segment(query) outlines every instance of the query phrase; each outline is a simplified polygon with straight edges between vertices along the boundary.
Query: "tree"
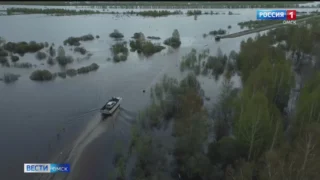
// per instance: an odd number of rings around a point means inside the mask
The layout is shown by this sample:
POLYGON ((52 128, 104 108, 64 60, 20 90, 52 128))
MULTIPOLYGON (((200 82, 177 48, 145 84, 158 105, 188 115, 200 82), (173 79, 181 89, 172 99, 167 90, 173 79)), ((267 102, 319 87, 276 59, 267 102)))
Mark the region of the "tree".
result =
POLYGON ((247 159, 250 160, 255 158, 259 156, 267 146, 266 145, 270 144, 272 140, 271 141, 272 133, 271 129, 272 127, 272 123, 270 120, 270 112, 268 108, 268 101, 266 97, 261 92, 257 92, 253 94, 243 94, 241 98, 241 104, 238 110, 238 118, 235 123, 234 132, 237 139, 248 147, 249 150, 247 159))
POLYGON ((58 57, 65 57, 65 51, 63 47, 61 46, 59 46, 58 49, 58 57))
POLYGON ((295 121, 295 128, 298 133, 302 130, 304 126, 310 123, 315 122, 320 122, 320 101, 319 103, 320 95, 320 84, 319 86, 320 80, 320 73, 318 73, 315 77, 308 82, 302 90, 298 101, 296 118, 295 121))
POLYGON ((175 29, 172 34, 172 38, 174 38, 180 40, 180 35, 178 30, 176 29, 175 29))
POLYGON ((233 84, 229 79, 224 78, 224 80, 222 86, 220 95, 218 97, 218 101, 214 105, 212 112, 212 117, 214 121, 213 127, 216 138, 217 142, 218 141, 224 136, 225 136, 229 135, 230 127, 230 126, 232 122, 232 114, 234 106, 233 105, 236 95, 232 88, 233 84))

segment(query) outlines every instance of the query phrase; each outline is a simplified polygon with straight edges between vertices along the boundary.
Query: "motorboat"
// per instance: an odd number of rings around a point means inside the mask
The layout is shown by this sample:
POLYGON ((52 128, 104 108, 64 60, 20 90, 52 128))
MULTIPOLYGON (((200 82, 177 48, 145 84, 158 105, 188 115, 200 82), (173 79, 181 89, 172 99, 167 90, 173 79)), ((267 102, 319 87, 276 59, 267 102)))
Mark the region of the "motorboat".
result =
POLYGON ((112 115, 115 110, 119 107, 122 100, 122 98, 120 97, 112 97, 100 110, 101 114, 106 115, 112 115))

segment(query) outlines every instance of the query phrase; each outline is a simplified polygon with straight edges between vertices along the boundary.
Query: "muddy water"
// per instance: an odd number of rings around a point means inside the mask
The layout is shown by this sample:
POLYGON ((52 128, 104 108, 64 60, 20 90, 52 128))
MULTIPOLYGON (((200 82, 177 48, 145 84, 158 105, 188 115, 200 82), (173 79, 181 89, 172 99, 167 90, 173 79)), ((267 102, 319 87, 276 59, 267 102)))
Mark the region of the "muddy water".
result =
MULTIPOLYGON (((100 65, 98 71, 62 80, 58 78, 51 82, 40 83, 29 80, 29 75, 35 68, 28 70, 0 67, 0 74, 7 72, 14 72, 22 75, 18 81, 10 85, 0 84, 0 159, 4 162, 0 166, 0 179, 27 180, 35 177, 31 174, 22 174, 23 163, 46 163, 79 162, 74 164, 75 171, 80 173, 69 174, 71 179, 80 179, 77 175, 91 179, 106 179, 108 172, 112 167, 113 147, 116 141, 130 142, 130 112, 135 113, 147 105, 149 98, 148 89, 153 85, 165 74, 179 78, 181 77, 178 66, 180 59, 193 48, 198 49, 209 48, 212 55, 216 53, 218 47, 228 54, 231 50, 238 50, 241 40, 255 35, 249 35, 238 38, 222 40, 221 42, 215 42, 212 37, 203 38, 202 34, 212 30, 226 27, 231 24, 233 28, 227 31, 230 33, 240 31, 236 24, 240 21, 254 19, 251 14, 244 10, 242 15, 236 16, 221 15, 213 16, 199 16, 196 22, 193 17, 173 16, 163 18, 117 17, 104 15, 56 17, 43 15, 32 15, 0 16, 0 35, 10 41, 31 41, 55 43, 56 47, 62 44, 63 40, 71 36, 79 36, 90 33, 94 35, 100 35, 100 39, 81 44, 94 54, 89 60, 76 61, 67 68, 84 66, 94 62, 100 65), (177 50, 166 49, 159 53, 147 59, 131 52, 126 62, 116 64, 105 60, 111 56, 109 48, 115 42, 107 36, 116 28, 123 33, 127 42, 135 32, 142 32, 147 36, 159 36, 163 39, 169 37, 175 28, 179 30, 182 42, 181 48, 177 50), (112 96, 119 96, 123 97, 122 109, 115 119, 115 128, 110 128, 110 121, 100 121, 97 109, 103 105, 112 96), (144 88, 147 92, 143 93, 144 88)), ((220 81, 200 77, 204 90, 211 96, 212 102, 218 93, 220 81)), ((48 69, 53 72, 61 71, 58 65, 51 67, 44 62, 40 62, 34 58, 34 54, 27 54, 19 61, 36 63, 40 69, 48 69)), ((65 47, 68 55, 76 55, 68 49, 72 47, 65 47)))

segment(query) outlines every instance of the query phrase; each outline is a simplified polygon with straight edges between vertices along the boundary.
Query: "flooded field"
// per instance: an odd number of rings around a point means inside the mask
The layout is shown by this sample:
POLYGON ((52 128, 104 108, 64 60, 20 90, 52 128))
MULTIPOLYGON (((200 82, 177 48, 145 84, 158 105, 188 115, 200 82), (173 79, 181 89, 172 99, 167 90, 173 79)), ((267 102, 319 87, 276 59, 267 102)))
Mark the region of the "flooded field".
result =
MULTIPOLYGON (((67 54, 80 59, 66 66, 70 69, 97 63, 100 67, 97 71, 86 74, 64 79, 57 78, 48 82, 34 82, 29 79, 30 73, 36 69, 46 69, 57 73, 60 69, 59 65, 51 66, 36 59, 34 54, 27 54, 20 58, 20 62, 29 62, 38 66, 30 69, 24 69, 0 67, 0 74, 8 72, 20 74, 19 80, 11 84, 0 83, 0 124, 1 160, 7 163, 2 163, 0 167, 0 179, 27 180, 34 178, 34 176, 22 172, 23 163, 39 163, 82 162, 74 165, 76 172, 69 176, 73 179, 106 179, 112 164, 114 142, 130 142, 130 125, 134 120, 135 114, 148 104, 149 96, 148 90, 165 74, 179 78, 183 76, 180 72, 178 66, 182 56, 189 52, 193 48, 200 50, 210 48, 210 54, 215 54, 219 48, 228 55, 231 50, 239 51, 240 41, 256 35, 252 34, 236 38, 224 39, 219 42, 214 41, 214 37, 209 36, 203 39, 203 34, 218 28, 227 29, 227 34, 241 31, 237 23, 243 21, 252 20, 256 18, 254 9, 233 9, 232 11, 241 14, 232 16, 224 15, 207 15, 199 16, 196 21, 193 16, 188 17, 182 15, 157 18, 146 18, 135 16, 93 15, 87 16, 63 16, 29 15, 0 16, 0 35, 8 41, 16 42, 23 41, 30 41, 54 43, 56 47, 63 45, 63 41, 71 36, 81 36, 87 34, 100 35, 99 39, 81 43, 92 55, 89 59, 81 60, 84 56, 77 54, 70 50, 71 46, 64 46, 67 54), (127 60, 118 64, 106 59, 112 57, 109 47, 116 42, 108 36, 114 29, 118 29, 124 36, 124 40, 129 41, 135 32, 142 32, 147 36, 158 36, 162 39, 152 41, 162 43, 165 38, 170 37, 174 29, 179 29, 181 40, 181 47, 175 50, 168 47, 148 58, 139 55, 135 52, 130 52, 127 60), (112 118, 101 121, 98 109, 112 96, 123 96, 122 106, 112 118), (58 162, 52 162, 59 156, 69 155, 58 162), (80 174, 87 168, 82 166, 93 167, 87 174, 80 174), (84 148, 91 143, 88 149, 84 148), (231 29, 226 28, 231 25, 231 29), (82 159, 78 156, 82 154, 82 159), (146 93, 141 92, 145 89, 146 93)), ((215 100, 214 94, 218 94, 220 81, 216 81, 204 77, 200 77, 204 91, 211 94, 209 105, 215 100)), ((234 77, 235 85, 240 85, 238 77, 234 77)), ((213 11, 221 11, 228 12, 228 10, 219 9, 213 11)))

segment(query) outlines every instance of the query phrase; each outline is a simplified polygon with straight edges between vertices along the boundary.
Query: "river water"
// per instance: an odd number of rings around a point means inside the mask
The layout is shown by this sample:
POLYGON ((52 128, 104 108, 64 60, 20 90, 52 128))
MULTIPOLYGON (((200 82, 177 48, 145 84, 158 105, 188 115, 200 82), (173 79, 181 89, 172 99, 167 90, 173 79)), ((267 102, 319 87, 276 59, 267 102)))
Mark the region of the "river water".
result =
MULTIPOLYGON (((30 41, 55 43, 55 47, 63 44, 63 40, 71 36, 80 36, 90 33, 101 38, 81 44, 94 55, 88 60, 76 61, 67 67, 80 67, 95 62, 101 67, 95 72, 64 79, 57 78, 53 81, 40 83, 31 81, 28 76, 36 68, 28 69, 21 69, 0 67, 0 74, 11 72, 21 74, 20 79, 11 85, 0 83, 0 155, 2 162, 0 166, 0 179, 27 180, 34 178, 32 174, 23 174, 23 163, 59 163, 78 162, 76 171, 69 176, 76 180, 87 179, 107 179, 109 170, 112 169, 112 160, 114 152, 114 144, 120 141, 127 145, 130 140, 130 128, 136 113, 147 105, 150 96, 148 90, 153 85, 165 74, 178 78, 182 78, 178 65, 181 58, 193 48, 200 50, 208 47, 211 54, 215 54, 219 46, 224 53, 228 53, 232 50, 238 51, 241 40, 255 36, 254 34, 231 39, 224 39, 220 42, 215 42, 212 37, 203 38, 202 34, 220 28, 227 29, 228 24, 232 26, 228 33, 240 32, 237 22, 255 19, 255 10, 249 9, 233 10, 241 15, 208 15, 198 16, 197 20, 183 15, 157 18, 145 18, 134 16, 129 17, 125 16, 118 17, 111 15, 67 16, 29 15, 0 16, 0 35, 8 41, 30 41), (182 44, 178 51, 167 48, 149 58, 140 57, 135 53, 130 53, 127 61, 120 63, 114 63, 105 59, 112 57, 109 48, 115 41, 107 36, 116 28, 125 35, 124 39, 128 41, 135 32, 142 32, 147 36, 160 36, 162 42, 165 38, 170 37, 174 29, 178 29, 180 33, 182 44), (114 116, 102 122, 97 109, 103 105, 112 96, 123 96, 122 106, 114 116), (66 159, 59 159, 55 158, 67 154, 66 159), (147 92, 143 93, 144 88, 147 92)), ((211 100, 208 104, 212 103, 219 92, 221 81, 200 77, 203 89, 211 100)), ((53 72, 57 72, 61 69, 56 64, 53 68, 35 59, 34 54, 26 54, 19 62, 31 62, 38 65, 39 69, 48 69, 53 72)), ((65 47, 67 54, 81 57, 68 50, 72 47, 65 47)), ((239 86, 239 77, 234 77, 235 84, 239 86)), ((212 11, 229 11, 220 9, 212 11)))

